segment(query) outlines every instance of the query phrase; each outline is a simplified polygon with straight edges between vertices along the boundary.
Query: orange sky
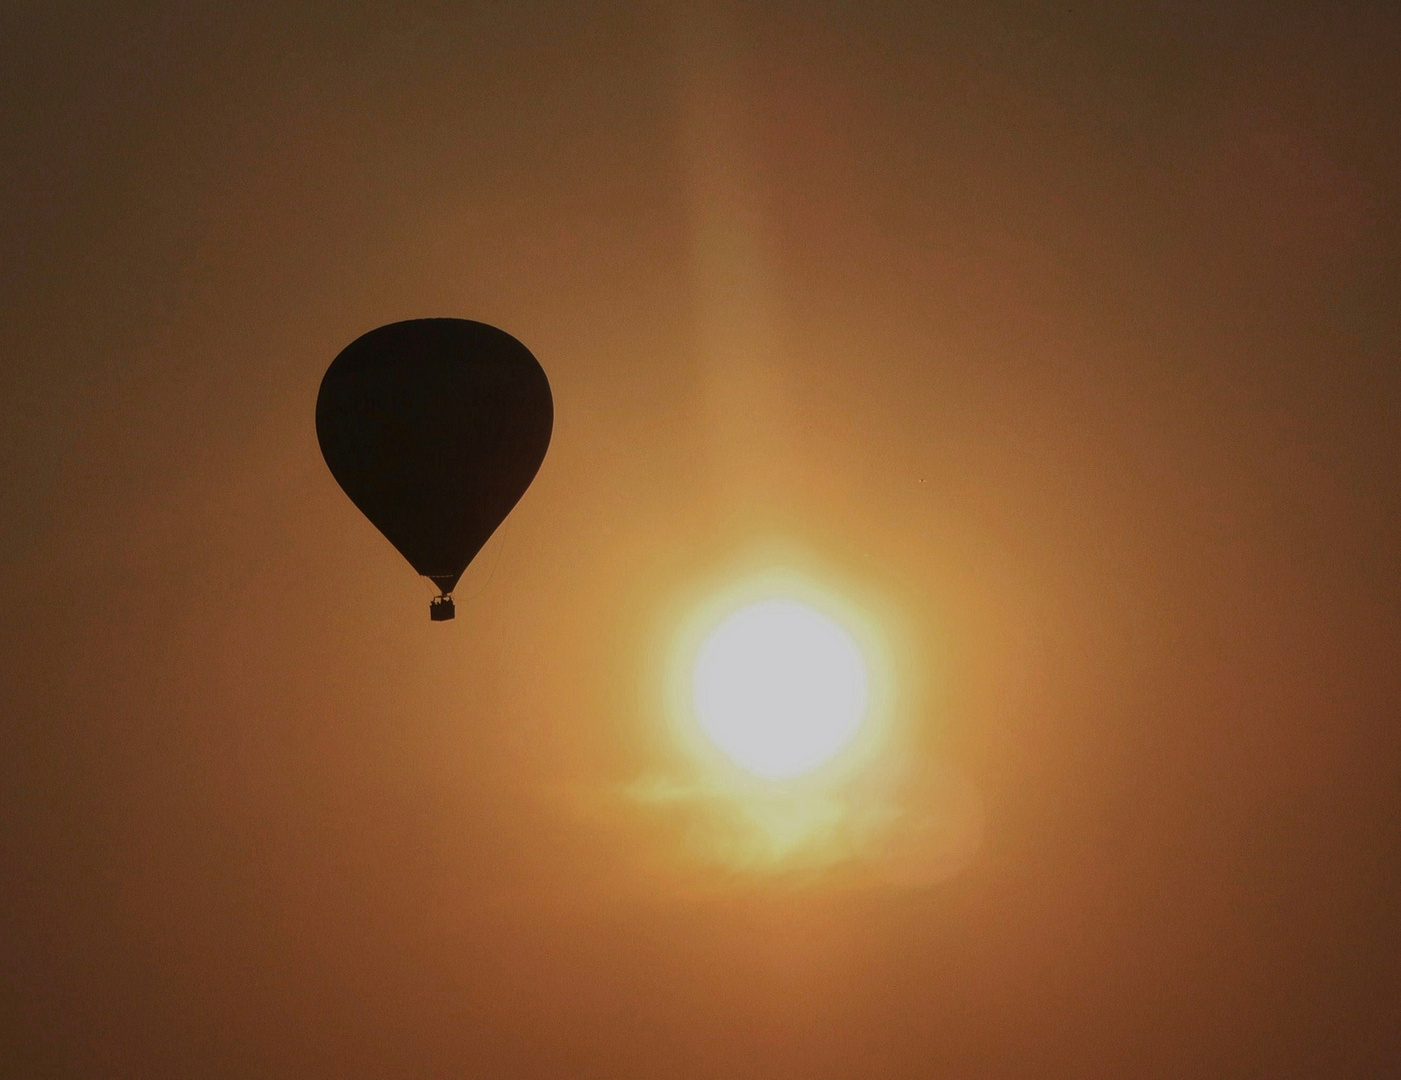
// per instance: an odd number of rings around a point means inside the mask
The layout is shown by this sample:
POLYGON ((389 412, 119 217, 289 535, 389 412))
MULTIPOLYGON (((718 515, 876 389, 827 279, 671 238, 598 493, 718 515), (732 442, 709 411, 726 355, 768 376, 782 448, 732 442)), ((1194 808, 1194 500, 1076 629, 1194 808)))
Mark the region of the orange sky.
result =
POLYGON ((13 1076, 749 1078, 1380 1076, 1401 1051, 1399 529, 1401 16, 1390 4, 864 4, 814 5, 12 4, 0 19, 0 305, 0 860, 0 1072, 13 1076), (380 323, 435 314, 487 320, 526 342, 551 376, 555 438, 536 483, 460 585, 455 622, 430 624, 427 586, 355 510, 321 462, 311 418, 320 375, 343 345, 380 323), (795 847, 767 844, 762 806, 708 782, 667 717, 666 665, 689 612, 758 572, 792 573, 837 597, 885 636, 892 688, 887 739, 795 847))

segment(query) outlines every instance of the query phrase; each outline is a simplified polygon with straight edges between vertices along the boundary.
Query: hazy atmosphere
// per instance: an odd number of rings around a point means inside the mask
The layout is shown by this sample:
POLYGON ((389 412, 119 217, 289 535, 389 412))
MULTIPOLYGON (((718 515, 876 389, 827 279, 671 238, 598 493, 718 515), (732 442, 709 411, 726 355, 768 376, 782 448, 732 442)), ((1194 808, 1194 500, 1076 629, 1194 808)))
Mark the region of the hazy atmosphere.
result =
POLYGON ((1380 1077, 1401 1055, 1401 17, 1392 3, 836 3, 706 4, 10 3, 0 21, 0 1072, 10 1077, 423 1077, 776 1080, 883 1078, 1380 1077), (312 418, 323 373, 343 347, 377 325, 428 315, 484 320, 529 346, 553 388, 553 441, 532 486, 461 579, 452 623, 429 623, 429 586, 354 507, 323 463, 312 418), (825 614, 812 631, 862 710, 833 717, 832 761, 806 775, 707 726, 704 674, 769 633, 701 644, 724 612, 769 595, 798 596, 825 614))

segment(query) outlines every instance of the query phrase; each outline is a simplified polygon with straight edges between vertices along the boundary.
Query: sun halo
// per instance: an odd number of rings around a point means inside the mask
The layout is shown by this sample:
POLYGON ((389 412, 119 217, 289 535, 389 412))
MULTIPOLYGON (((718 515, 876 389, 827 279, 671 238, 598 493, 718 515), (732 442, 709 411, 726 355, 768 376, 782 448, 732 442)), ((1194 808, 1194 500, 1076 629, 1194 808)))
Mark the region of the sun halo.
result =
POLYGON ((698 650, 691 673, 691 707, 701 731, 736 765, 762 780, 783 781, 809 773, 830 761, 852 741, 866 716, 869 700, 867 665, 855 640, 833 618, 795 599, 775 598, 751 603, 731 613, 710 631, 698 650))

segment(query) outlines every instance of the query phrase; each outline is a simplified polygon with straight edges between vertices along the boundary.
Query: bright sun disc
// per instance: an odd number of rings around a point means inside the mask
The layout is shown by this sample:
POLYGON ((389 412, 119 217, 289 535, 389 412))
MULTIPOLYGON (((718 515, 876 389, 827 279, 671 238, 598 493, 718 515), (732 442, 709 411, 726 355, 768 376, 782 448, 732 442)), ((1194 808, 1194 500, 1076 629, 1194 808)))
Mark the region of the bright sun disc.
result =
POLYGON ((702 643, 692 673, 691 701, 699 726, 725 755, 748 772, 767 780, 785 780, 808 772, 829 761, 854 738, 867 712, 869 693, 865 659, 853 638, 831 618, 802 603, 788 600, 769 600, 746 606, 723 620, 702 643))

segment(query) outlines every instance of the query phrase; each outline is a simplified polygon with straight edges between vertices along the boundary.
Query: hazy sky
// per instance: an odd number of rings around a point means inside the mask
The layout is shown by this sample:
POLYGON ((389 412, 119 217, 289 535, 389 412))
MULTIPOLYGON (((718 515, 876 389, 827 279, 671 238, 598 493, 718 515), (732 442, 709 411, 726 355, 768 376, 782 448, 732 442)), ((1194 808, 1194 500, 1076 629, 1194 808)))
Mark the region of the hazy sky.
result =
POLYGON ((1378 1077, 1401 1052, 1401 65, 1401 12, 1392 3, 513 4, 10 3, 0 22, 0 1071, 11 1077, 885 1078, 1378 1077), (429 587, 354 509, 320 460, 312 418, 321 373, 345 343, 387 321, 436 314, 501 325, 533 349, 554 385, 555 441, 535 484, 459 587, 455 622, 428 622, 429 587), (847 605, 886 642, 891 692, 884 743, 849 781, 804 810, 710 783, 668 716, 667 673, 688 615, 758 572, 793 573, 847 605))

